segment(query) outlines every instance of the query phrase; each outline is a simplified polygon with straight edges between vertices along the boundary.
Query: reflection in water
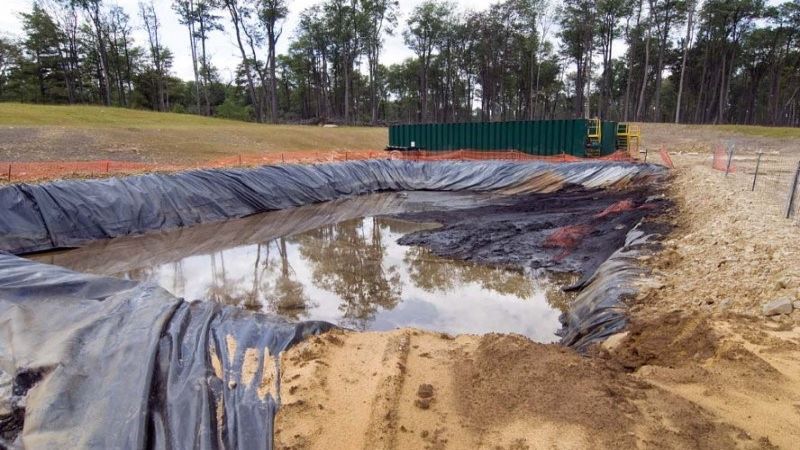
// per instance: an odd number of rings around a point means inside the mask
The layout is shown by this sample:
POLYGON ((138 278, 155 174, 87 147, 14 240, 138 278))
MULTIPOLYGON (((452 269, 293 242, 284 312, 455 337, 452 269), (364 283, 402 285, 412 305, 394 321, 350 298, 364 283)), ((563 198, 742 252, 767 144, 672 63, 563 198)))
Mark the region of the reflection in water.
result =
POLYGON ((404 234, 430 226, 385 218, 369 217, 328 225, 292 236, 200 255, 191 255, 177 261, 115 274, 127 278, 155 281, 175 294, 190 299, 206 299, 249 309, 275 313, 293 320, 325 320, 357 330, 383 330, 406 326, 455 333, 516 332, 540 341, 553 341, 559 324, 557 318, 569 299, 555 285, 517 270, 481 266, 436 257, 423 248, 399 246, 395 241, 404 234))
POLYGON ((286 238, 279 238, 269 242, 212 253, 206 256, 191 256, 172 264, 167 264, 157 267, 157 275, 144 278, 138 277, 139 273, 126 272, 118 275, 126 278, 153 279, 175 294, 191 299, 205 299, 253 310, 268 310, 294 320, 303 318, 303 313, 314 306, 305 290, 303 283, 298 281, 290 260, 286 238), (187 290, 185 280, 184 265, 189 265, 192 276, 192 288, 187 290), (208 269, 204 269, 201 261, 207 257, 208 269), (233 264, 233 270, 226 269, 226 257, 229 265, 233 264), (207 281, 199 281, 208 276, 207 281))
POLYGON ((402 283, 398 266, 384 260, 386 248, 381 235, 388 230, 380 226, 378 218, 367 218, 327 226, 296 236, 292 241, 298 245, 300 254, 312 267, 312 282, 316 287, 333 293, 339 300, 339 309, 341 313, 340 324, 357 329, 366 329, 380 308, 391 310, 399 303, 402 292, 402 283))

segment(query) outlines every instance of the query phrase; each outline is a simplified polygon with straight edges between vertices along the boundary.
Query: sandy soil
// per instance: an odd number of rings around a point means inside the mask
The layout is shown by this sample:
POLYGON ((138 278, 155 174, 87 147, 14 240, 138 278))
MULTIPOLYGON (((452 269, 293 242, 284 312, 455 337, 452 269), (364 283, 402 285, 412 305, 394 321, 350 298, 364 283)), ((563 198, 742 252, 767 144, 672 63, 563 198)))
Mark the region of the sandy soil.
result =
POLYGON ((761 151, 767 152, 800 153, 800 148, 797 144, 796 129, 757 127, 744 128, 733 126, 691 125, 682 125, 659 123, 641 123, 642 145, 653 151, 663 147, 672 152, 708 152, 712 146, 734 143, 739 153, 761 151))
POLYGON ((761 317, 759 305, 782 295, 800 299, 798 228, 774 215, 763 214, 746 194, 731 195, 720 176, 707 167, 707 158, 675 157, 677 168, 670 194, 676 204, 667 218, 675 227, 661 254, 642 260, 654 273, 643 280, 641 294, 631 302, 631 327, 583 357, 562 347, 534 343, 523 337, 510 335, 452 336, 406 329, 383 333, 333 332, 308 340, 282 355, 281 393, 283 404, 276 422, 276 447, 287 449, 324 448, 481 448, 502 449, 575 448, 798 448, 800 429, 800 311, 774 319, 761 317))

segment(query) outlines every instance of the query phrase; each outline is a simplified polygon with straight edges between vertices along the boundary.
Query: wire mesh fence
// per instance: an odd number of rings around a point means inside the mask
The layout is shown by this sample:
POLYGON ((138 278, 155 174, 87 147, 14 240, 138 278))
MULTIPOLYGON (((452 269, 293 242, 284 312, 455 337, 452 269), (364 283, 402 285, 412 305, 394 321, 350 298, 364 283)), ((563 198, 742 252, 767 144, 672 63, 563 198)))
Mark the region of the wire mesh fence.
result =
POLYGON ((753 200, 752 206, 767 214, 777 215, 786 219, 795 225, 800 226, 800 152, 789 153, 776 151, 764 152, 757 149, 737 146, 734 142, 716 147, 711 166, 722 174, 732 190, 744 193, 748 192, 753 200))

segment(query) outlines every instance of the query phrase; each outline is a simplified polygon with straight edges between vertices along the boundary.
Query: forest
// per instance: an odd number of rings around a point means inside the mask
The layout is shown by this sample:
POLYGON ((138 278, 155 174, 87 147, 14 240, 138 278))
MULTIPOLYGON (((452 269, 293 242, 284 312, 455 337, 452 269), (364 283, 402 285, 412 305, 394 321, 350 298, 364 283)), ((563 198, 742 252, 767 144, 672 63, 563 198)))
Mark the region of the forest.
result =
POLYGON ((397 123, 486 121, 594 117, 617 121, 800 126, 800 0, 769 2, 762 0, 500 0, 479 11, 462 10, 455 2, 426 0, 401 17, 397 0, 323 0, 301 12, 295 29, 285 29, 289 0, 173 0, 171 4, 190 44, 193 78, 182 80, 173 73, 174 52, 163 44, 163 17, 151 1, 141 1, 133 12, 102 0, 36 0, 21 17, 22 33, 0 38, 0 101, 58 104, 88 104, 168 111, 268 123, 328 123, 374 125, 397 123), (224 33, 238 48, 239 64, 232 80, 222 80, 206 47, 209 40, 224 33), (398 64, 382 65, 385 37, 398 34, 414 56, 398 64), (133 29, 146 30, 147 41, 135 42, 133 29), (277 51, 281 39, 289 43, 286 53, 277 51))

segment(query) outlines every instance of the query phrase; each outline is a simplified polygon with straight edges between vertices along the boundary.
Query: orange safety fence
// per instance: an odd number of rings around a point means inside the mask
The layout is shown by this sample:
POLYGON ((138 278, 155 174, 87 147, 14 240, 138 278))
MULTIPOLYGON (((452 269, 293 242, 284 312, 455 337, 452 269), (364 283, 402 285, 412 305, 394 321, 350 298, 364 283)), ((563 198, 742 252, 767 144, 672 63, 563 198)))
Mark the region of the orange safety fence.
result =
MULTIPOLYGON (((635 162, 627 152, 620 151, 602 157, 590 158, 582 158, 565 154, 547 156, 533 155, 514 150, 494 151, 466 150, 442 151, 427 151, 338 150, 334 151, 293 151, 256 154, 241 154, 194 164, 178 164, 118 161, 106 160, 84 161, 12 162, 0 162, 0 180, 8 182, 25 181, 34 181, 70 177, 101 177, 107 175, 119 175, 152 172, 168 172, 201 168, 241 167, 287 163, 304 164, 373 159, 383 159, 417 161, 480 161, 484 160, 525 161, 544 161, 562 163, 569 163, 585 161, 618 161, 635 162)), ((665 165, 671 167, 671 160, 667 163, 669 157, 663 150, 662 159, 666 154, 665 165)))
POLYGON ((659 153, 663 163, 663 165, 671 169, 675 168, 674 164, 667 150, 663 147, 659 150, 659 153))
POLYGON ((0 168, 3 172, 0 177, 6 181, 30 181, 72 176, 77 177, 85 176, 89 177, 100 176, 104 174, 128 174, 153 171, 162 171, 179 170, 178 166, 150 163, 104 160, 94 161, 58 161, 36 162, 0 162, 0 168))
POLYGON ((732 159, 732 155, 730 155, 720 144, 715 149, 713 157, 712 168, 716 170, 733 173, 736 172, 736 167, 732 159))

